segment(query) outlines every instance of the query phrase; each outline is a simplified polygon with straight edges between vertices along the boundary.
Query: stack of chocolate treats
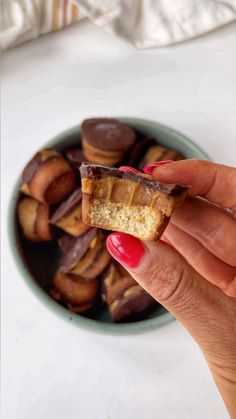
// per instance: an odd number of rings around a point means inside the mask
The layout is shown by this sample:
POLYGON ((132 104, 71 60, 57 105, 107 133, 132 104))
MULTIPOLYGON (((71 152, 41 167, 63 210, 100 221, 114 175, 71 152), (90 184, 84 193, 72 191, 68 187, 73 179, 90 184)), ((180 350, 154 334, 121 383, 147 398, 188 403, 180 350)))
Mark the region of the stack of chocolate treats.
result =
POLYGON ((110 118, 96 118, 85 120, 82 124, 82 142, 74 147, 59 151, 55 149, 48 149, 40 150, 25 167, 22 176, 21 194, 18 205, 18 218, 22 233, 26 239, 35 245, 52 241, 52 245, 60 247, 61 255, 58 261, 58 268, 53 277, 48 291, 52 297, 72 311, 78 313, 84 313, 89 317, 91 308, 101 310, 106 305, 113 320, 118 322, 135 320, 144 318, 146 314, 156 303, 146 292, 119 264, 112 259, 106 248, 105 242, 107 233, 100 228, 92 227, 84 223, 82 219, 82 201, 81 182, 79 169, 83 161, 110 166, 131 165, 141 170, 144 165, 154 161, 165 160, 176 160, 184 158, 177 151, 169 150, 157 144, 157 140, 146 137, 120 121, 110 118))

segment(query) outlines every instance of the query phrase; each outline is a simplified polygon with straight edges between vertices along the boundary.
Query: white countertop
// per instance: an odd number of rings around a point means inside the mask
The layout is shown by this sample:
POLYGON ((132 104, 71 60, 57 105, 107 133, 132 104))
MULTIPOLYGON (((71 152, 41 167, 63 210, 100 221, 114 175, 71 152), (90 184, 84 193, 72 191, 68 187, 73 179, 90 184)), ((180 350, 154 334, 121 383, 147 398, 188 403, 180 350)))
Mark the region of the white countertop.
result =
POLYGON ((193 41, 168 48, 148 51, 136 51, 130 46, 105 34, 87 21, 7 52, 3 62, 2 101, 3 163, 2 260, 2 419, 9 419, 177 419, 225 419, 227 415, 199 349, 185 330, 177 321, 152 332, 123 337, 98 335, 81 330, 65 322, 46 309, 30 291, 20 277, 9 250, 6 228, 6 220, 9 197, 17 175, 31 155, 49 139, 61 131, 78 123, 87 116, 106 115, 127 115, 152 119, 174 127, 188 136, 203 148, 214 161, 236 165, 236 56, 235 52, 236 34, 236 24, 231 25, 193 41))

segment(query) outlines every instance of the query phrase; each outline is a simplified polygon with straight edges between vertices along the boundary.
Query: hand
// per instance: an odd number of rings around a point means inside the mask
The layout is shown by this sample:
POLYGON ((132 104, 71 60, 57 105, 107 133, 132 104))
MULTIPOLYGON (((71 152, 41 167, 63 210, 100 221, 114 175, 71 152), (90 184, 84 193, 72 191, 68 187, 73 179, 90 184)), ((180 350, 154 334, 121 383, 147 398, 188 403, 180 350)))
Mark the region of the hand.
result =
POLYGON ((131 236, 121 233, 114 233, 110 235, 107 241, 108 250, 152 296, 178 318, 188 330, 199 345, 204 354, 220 392, 232 417, 236 419, 236 169, 204 161, 194 160, 182 161, 159 165, 154 163, 146 167, 145 171, 152 174, 153 178, 165 183, 175 183, 189 187, 189 198, 174 213, 160 241, 156 242, 142 242, 131 236))

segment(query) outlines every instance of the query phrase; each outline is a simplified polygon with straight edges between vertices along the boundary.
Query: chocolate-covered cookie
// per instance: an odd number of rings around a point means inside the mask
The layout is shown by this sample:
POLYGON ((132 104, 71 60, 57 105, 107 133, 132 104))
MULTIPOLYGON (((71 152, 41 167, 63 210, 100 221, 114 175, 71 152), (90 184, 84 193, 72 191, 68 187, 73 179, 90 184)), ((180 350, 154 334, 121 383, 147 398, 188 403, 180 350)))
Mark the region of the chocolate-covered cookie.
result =
POLYGON ((45 204, 51 205, 59 202, 66 198, 76 187, 76 175, 69 165, 63 158, 59 151, 52 149, 45 149, 38 152, 27 165, 24 170, 22 176, 23 184, 20 191, 31 196, 35 199, 45 204))
POLYGON ((174 209, 178 205, 185 199, 187 192, 186 188, 173 184, 171 185, 161 183, 154 180, 151 176, 138 172, 136 173, 124 172, 115 168, 87 163, 83 163, 80 168, 82 183, 83 202, 82 203, 82 215, 84 223, 94 226, 100 227, 104 229, 125 232, 144 240, 156 240, 161 236, 174 209))
POLYGON ((18 219, 24 235, 29 241, 36 242, 44 242, 52 240, 52 234, 50 224, 49 225, 50 210, 49 206, 44 205, 33 199, 28 197, 24 197, 18 204, 18 219))
POLYGON ((50 219, 51 224, 53 224, 70 234, 77 237, 85 233, 91 227, 87 225, 82 221, 82 192, 80 188, 77 188, 65 201, 61 203, 50 219))
POLYGON ((61 247, 63 247, 64 253, 63 257, 61 258, 59 270, 62 272, 68 272, 76 274, 88 279, 94 278, 100 274, 105 268, 108 264, 111 258, 106 248, 105 243, 105 239, 103 233, 95 228, 93 228, 88 231, 82 236, 70 241, 68 238, 66 243, 61 241, 61 247))
POLYGON ((129 274, 122 266, 114 262, 110 264, 104 275, 102 287, 102 300, 108 305, 109 311, 113 320, 119 322, 140 318, 140 315, 145 315, 145 312, 157 303, 129 274))
POLYGON ((87 160, 96 163, 112 165, 119 163, 122 159, 126 151, 134 144, 136 136, 135 132, 132 128, 117 120, 112 118, 95 118, 84 120, 81 126, 82 134, 82 140, 83 150, 87 160))
POLYGON ((87 310, 93 306, 97 299, 98 289, 98 282, 97 277, 91 280, 87 280, 77 275, 71 274, 67 274, 60 272, 56 272, 53 279, 51 288, 49 290, 50 295, 56 300, 62 302, 66 305, 68 309, 74 312, 79 313, 83 312, 87 310))

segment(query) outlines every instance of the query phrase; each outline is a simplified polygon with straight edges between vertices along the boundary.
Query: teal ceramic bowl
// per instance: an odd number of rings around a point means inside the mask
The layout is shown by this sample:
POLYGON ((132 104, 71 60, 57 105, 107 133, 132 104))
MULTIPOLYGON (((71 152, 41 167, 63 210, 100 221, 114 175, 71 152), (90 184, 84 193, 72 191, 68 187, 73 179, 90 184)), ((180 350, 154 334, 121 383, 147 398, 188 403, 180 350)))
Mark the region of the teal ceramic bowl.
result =
MULTIPOLYGON (((12 252, 21 277, 27 284, 32 291, 47 308, 63 319, 75 325, 75 326, 97 332, 112 334, 126 334, 137 333, 157 328, 173 320, 172 315, 161 306, 150 313, 145 320, 129 323, 118 324, 112 323, 106 309, 100 311, 89 318, 82 315, 72 313, 54 300, 47 294, 46 290, 55 268, 55 263, 58 257, 56 251, 43 246, 37 249, 33 246, 28 244, 23 240, 18 227, 16 215, 16 208, 19 195, 20 180, 18 179, 13 191, 9 208, 9 216, 8 225, 10 241, 12 252)), ((208 156, 196 145, 183 135, 176 131, 156 122, 135 118, 126 118, 120 117, 119 119, 146 135, 156 138, 160 144, 180 152, 187 158, 193 158, 208 159, 208 156)), ((80 140, 80 126, 78 125, 60 134, 44 145, 44 147, 56 147, 62 149, 79 144, 80 140)))

